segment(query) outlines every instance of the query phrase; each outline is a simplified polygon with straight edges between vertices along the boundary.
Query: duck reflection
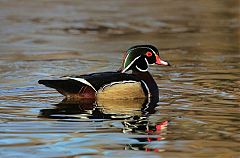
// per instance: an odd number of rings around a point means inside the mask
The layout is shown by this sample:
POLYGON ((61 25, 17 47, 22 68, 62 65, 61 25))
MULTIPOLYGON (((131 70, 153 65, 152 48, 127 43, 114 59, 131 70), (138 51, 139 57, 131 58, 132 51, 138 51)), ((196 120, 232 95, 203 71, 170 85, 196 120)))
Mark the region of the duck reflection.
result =
POLYGON ((42 109, 40 112, 39 117, 70 120, 81 119, 88 119, 111 120, 122 120, 123 127, 122 129, 123 133, 130 134, 145 135, 140 138, 134 138, 143 143, 136 144, 129 144, 125 146, 125 150, 137 150, 154 151, 158 151, 159 149, 148 148, 145 144, 154 141, 159 141, 164 139, 164 134, 169 121, 165 120, 157 121, 152 121, 149 117, 157 111, 155 109, 159 100, 158 98, 147 98, 149 99, 129 100, 88 100, 86 99, 78 101, 74 100, 69 100, 65 99, 60 103, 55 105, 55 108, 51 109, 42 109))
POLYGON ((158 98, 147 98, 149 99, 127 100, 94 100, 90 99, 78 100, 73 100, 65 99, 61 102, 57 104, 54 104, 55 108, 51 109, 42 109, 39 116, 42 117, 61 119, 75 119, 73 118, 79 119, 82 115, 84 118, 95 119, 125 119, 126 117, 147 116, 147 115, 155 113, 155 107, 157 106, 158 98))

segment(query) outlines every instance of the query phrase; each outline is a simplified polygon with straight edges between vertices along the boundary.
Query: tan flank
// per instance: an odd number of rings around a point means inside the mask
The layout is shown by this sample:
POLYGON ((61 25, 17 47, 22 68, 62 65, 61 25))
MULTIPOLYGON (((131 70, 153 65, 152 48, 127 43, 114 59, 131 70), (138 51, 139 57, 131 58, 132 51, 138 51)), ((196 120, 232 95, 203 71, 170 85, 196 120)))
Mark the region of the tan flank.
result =
POLYGON ((119 82, 121 83, 111 84, 110 84, 106 86, 102 89, 99 90, 97 94, 97 100, 102 99, 134 99, 145 98, 145 95, 140 82, 119 82))

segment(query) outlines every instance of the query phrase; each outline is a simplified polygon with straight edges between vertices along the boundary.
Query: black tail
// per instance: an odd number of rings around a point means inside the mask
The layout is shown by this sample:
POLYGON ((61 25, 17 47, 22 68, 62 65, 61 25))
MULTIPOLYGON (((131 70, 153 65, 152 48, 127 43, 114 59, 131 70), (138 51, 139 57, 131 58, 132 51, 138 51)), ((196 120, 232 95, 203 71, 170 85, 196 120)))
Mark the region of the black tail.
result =
POLYGON ((86 85, 80 82, 74 80, 68 79, 66 80, 39 80, 38 83, 41 84, 42 84, 48 87, 56 89, 58 92, 66 96, 66 95, 71 94, 76 94, 80 91, 83 86, 87 86, 86 85))

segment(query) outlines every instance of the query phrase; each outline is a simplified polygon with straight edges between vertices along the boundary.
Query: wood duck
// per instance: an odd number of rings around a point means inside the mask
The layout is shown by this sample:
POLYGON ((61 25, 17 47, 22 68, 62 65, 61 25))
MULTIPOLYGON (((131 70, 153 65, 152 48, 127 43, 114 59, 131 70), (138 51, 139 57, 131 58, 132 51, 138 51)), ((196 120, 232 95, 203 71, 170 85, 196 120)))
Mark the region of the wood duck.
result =
POLYGON ((155 97, 159 97, 159 93, 157 85, 150 73, 148 71, 148 67, 153 64, 164 65, 169 66, 169 63, 160 59, 158 49, 151 45, 137 45, 128 49, 124 54, 123 62, 121 67, 118 71, 112 72, 105 72, 95 73, 77 76, 65 77, 61 79, 57 80, 39 80, 38 83, 54 89, 68 98, 79 99, 135 99, 155 97), (125 73, 131 70, 133 73, 125 73))

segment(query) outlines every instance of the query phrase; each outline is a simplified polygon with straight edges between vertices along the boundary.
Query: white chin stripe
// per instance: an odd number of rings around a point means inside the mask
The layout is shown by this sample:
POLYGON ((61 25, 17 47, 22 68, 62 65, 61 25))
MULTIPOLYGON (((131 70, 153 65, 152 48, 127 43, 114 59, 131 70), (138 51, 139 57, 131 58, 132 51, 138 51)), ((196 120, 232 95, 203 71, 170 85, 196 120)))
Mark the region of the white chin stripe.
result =
POLYGON ((66 77, 66 78, 78 81, 91 87, 93 90, 97 92, 96 90, 91 83, 90 83, 86 80, 82 78, 78 78, 66 77))
POLYGON ((149 69, 144 69, 144 70, 140 68, 136 65, 136 69, 140 71, 141 72, 147 72, 148 70, 149 69))

